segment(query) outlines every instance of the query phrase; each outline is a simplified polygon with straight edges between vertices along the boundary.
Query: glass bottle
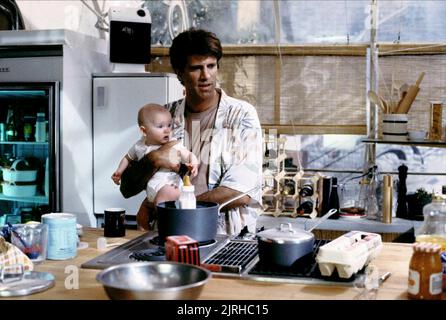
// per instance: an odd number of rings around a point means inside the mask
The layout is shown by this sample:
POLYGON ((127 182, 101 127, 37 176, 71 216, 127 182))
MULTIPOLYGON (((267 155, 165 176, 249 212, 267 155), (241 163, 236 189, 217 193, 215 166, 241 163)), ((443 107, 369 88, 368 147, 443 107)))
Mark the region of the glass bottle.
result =
POLYGON ((338 187, 337 178, 333 176, 332 181, 332 185, 330 194, 329 199, 328 210, 335 209, 337 209, 337 212, 329 217, 329 219, 339 219, 339 212, 340 206, 338 192, 338 187))
POLYGON ((46 114, 38 112, 36 117, 35 132, 35 141, 38 142, 45 142, 46 140, 46 128, 45 119, 45 115, 46 114))
POLYGON ((366 188, 366 202, 365 206, 366 218, 370 220, 377 220, 379 215, 378 200, 378 193, 380 193, 379 186, 379 174, 377 168, 377 166, 373 166, 373 167, 369 169, 369 173, 367 177, 366 188))
POLYGON ((13 141, 16 139, 17 133, 16 124, 15 126, 13 110, 11 106, 9 106, 7 115, 6 130, 6 140, 9 141, 13 141))
POLYGON ((298 215, 306 214, 310 214, 313 212, 313 208, 314 206, 312 201, 310 200, 306 200, 308 201, 305 201, 298 206, 298 208, 296 208, 296 211, 298 215))
POLYGON ((282 192, 283 195, 290 195, 290 196, 295 194, 295 183, 292 181, 288 180, 284 185, 282 192))
POLYGON ((428 242, 440 244, 442 251, 446 251, 446 195, 434 194, 432 198, 432 202, 424 206, 423 209, 424 220, 422 224, 415 232, 416 242, 428 242))
POLYGON ((23 129, 23 134, 25 142, 26 141, 31 141, 32 130, 32 126, 29 122, 25 122, 23 129))
POLYGON ((423 209, 424 220, 422 224, 415 232, 416 242, 428 242, 438 244, 441 246, 441 259, 443 266, 443 282, 444 290, 446 290, 446 195, 438 194, 434 194, 432 197, 432 202, 424 206, 423 209))
POLYGON ((442 293, 442 266, 440 258, 440 245, 431 243, 416 243, 413 247, 413 254, 411 258, 409 266, 408 287, 408 297, 412 299, 431 300, 440 300, 442 293))
POLYGON ((314 190, 312 185, 309 183, 305 183, 302 187, 299 192, 299 195, 302 197, 309 197, 313 195, 314 194, 314 190))

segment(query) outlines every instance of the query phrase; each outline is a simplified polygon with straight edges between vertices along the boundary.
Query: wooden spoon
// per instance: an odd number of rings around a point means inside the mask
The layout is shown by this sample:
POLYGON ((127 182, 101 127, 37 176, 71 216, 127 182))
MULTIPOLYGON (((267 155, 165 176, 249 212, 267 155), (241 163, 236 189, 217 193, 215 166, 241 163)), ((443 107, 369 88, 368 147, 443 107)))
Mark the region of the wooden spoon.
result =
POLYGON ((374 91, 370 90, 368 92, 368 96, 371 102, 372 102, 376 105, 377 105, 381 108, 384 113, 386 113, 386 109, 380 98, 374 91))
POLYGON ((384 107, 385 113, 389 114, 390 112, 391 114, 391 110, 390 107, 386 101, 385 99, 380 96, 379 97, 379 98, 381 102, 384 107))

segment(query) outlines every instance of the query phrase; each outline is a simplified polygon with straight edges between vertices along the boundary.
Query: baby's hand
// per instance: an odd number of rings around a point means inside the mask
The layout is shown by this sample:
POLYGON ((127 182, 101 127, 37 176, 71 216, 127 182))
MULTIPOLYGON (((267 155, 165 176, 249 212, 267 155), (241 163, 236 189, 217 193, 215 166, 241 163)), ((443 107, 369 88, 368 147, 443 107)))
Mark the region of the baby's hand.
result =
POLYGON ((111 178, 117 186, 118 185, 120 184, 121 174, 122 176, 121 172, 117 171, 115 171, 111 177, 111 178))
POLYGON ((191 174, 191 177, 195 177, 198 173, 198 164, 187 163, 186 165, 188 168, 191 174))

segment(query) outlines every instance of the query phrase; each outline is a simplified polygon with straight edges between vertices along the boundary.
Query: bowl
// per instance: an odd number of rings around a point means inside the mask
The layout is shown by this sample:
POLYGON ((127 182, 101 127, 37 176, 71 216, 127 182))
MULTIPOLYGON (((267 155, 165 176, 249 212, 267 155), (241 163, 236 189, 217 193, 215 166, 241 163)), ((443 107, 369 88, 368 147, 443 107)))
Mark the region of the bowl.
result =
POLYGON ((418 131, 409 131, 409 139, 413 141, 422 141, 426 139, 427 133, 426 131, 420 130, 418 131))
POLYGON ((102 284, 109 298, 113 300, 190 300, 198 298, 204 286, 211 277, 211 272, 199 266, 168 261, 154 261, 150 262, 135 262, 116 265, 108 268, 98 273, 96 280, 102 284))

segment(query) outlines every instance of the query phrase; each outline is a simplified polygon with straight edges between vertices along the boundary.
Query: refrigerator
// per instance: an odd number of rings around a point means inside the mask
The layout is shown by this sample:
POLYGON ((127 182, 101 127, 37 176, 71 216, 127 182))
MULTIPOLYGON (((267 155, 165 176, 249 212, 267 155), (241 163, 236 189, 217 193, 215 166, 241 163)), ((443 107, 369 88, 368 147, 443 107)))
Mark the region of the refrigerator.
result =
POLYGON ((120 207, 126 209, 126 215, 136 215, 140 205, 146 195, 144 191, 137 195, 127 199, 122 196, 118 185, 114 184, 111 177, 123 156, 127 153, 131 145, 141 137, 137 123, 137 113, 140 107, 148 103, 157 103, 162 105, 182 98, 184 94, 184 89, 174 74, 168 73, 103 73, 93 75, 93 198, 94 214, 99 215, 103 214, 106 208, 120 207))
POLYGON ((58 193, 59 178, 56 174, 59 162, 56 156, 59 124, 56 113, 56 108, 59 104, 59 82, 42 82, 36 83, 18 82, 0 83, 0 165, 1 169, 0 176, 2 181, 0 188, 0 225, 7 223, 24 223, 30 220, 40 220, 40 216, 44 213, 60 210, 60 197, 58 193))
POLYGON ((96 220, 93 213, 92 158, 92 128, 91 107, 92 95, 91 84, 92 74, 96 72, 106 72, 111 69, 107 56, 107 45, 106 41, 68 30, 56 29, 55 30, 11 31, 0 31, 0 220, 0 226, 6 222, 17 223, 33 220, 40 221, 41 214, 52 212, 65 212, 75 214, 78 223, 87 226, 96 226, 96 220))

